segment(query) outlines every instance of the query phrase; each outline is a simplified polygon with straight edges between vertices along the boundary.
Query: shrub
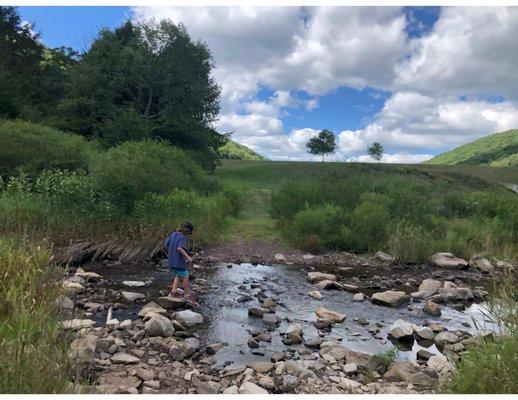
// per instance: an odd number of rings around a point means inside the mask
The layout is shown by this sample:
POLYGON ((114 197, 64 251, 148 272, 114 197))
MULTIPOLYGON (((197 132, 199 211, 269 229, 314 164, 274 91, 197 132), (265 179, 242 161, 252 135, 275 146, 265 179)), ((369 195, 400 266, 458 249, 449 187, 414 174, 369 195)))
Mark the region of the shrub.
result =
POLYGON ((91 149, 91 145, 81 136, 62 132, 54 129, 31 123, 17 120, 11 121, 0 121, 0 176, 9 177, 17 174, 21 171, 34 176, 46 169, 62 169, 75 170, 87 167, 87 152, 91 149))
POLYGON ((50 252, 40 247, 30 246, 11 240, 0 239, 0 309, 0 389, 0 393, 63 393, 69 390, 66 367, 67 363, 66 356, 68 341, 63 335, 58 325, 54 301, 60 292, 58 271, 50 265, 50 252))
POLYGON ((401 262, 427 262, 432 254, 440 250, 439 246, 434 241, 432 234, 414 223, 404 220, 400 220, 391 225, 387 244, 389 253, 395 257, 396 261, 401 262))
POLYGON ((165 194, 174 189, 197 190, 204 192, 214 191, 214 181, 205 177, 200 167, 181 150, 173 147, 163 142, 149 140, 138 142, 126 142, 116 147, 111 148, 104 152, 95 153, 91 158, 89 167, 92 177, 102 191, 107 193, 111 201, 126 211, 130 211, 134 203, 149 194, 165 194))

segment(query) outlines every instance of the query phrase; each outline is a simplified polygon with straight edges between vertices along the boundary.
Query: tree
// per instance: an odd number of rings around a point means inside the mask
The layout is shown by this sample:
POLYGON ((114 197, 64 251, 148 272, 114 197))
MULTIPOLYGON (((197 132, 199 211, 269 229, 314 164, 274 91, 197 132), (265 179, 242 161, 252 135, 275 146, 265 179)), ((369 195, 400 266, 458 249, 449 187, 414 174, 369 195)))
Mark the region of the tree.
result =
POLYGON ((210 51, 204 43, 193 41, 183 26, 177 26, 169 21, 136 25, 129 20, 116 30, 102 30, 71 76, 71 87, 67 96, 60 105, 61 114, 65 120, 63 127, 89 137, 101 138, 108 145, 115 145, 124 141, 151 138, 163 139, 176 146, 189 151, 193 158, 202 161, 207 169, 213 168, 218 155, 217 149, 226 142, 227 137, 216 132, 212 127, 219 113, 219 103, 220 89, 211 76, 213 61, 210 51))
POLYGON ((378 142, 375 142, 371 145, 367 147, 367 152, 371 157, 379 162, 380 162, 383 156, 384 152, 385 151, 383 146, 378 142))
POLYGON ((322 162, 324 162, 324 155, 335 152, 336 146, 336 140, 335 136, 332 131, 325 129, 320 132, 318 136, 310 139, 306 144, 309 150, 310 154, 318 155, 322 155, 322 162))

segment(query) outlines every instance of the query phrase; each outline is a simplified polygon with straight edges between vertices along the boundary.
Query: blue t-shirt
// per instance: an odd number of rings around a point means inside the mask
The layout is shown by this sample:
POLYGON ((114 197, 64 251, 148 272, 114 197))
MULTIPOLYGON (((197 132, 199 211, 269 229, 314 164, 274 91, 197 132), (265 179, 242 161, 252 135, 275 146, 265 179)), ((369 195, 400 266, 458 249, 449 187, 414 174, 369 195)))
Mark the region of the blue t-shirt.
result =
POLYGON ((187 239, 185 235, 178 231, 175 231, 170 235, 166 241, 166 246, 168 246, 168 263, 171 268, 179 269, 183 269, 187 268, 187 263, 183 256, 178 250, 180 247, 185 249, 187 239))

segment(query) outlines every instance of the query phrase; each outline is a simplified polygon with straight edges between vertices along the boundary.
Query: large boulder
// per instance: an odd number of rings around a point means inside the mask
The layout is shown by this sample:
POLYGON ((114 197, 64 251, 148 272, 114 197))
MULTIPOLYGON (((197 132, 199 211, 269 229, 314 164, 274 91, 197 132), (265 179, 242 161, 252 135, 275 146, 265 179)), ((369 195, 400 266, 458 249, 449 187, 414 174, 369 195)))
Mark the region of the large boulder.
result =
POLYGON ((168 337, 172 336, 175 330, 172 321, 162 315, 156 314, 147 321, 144 326, 145 331, 148 335, 152 337, 157 336, 164 337, 168 337))
POLYGON ((203 323, 204 319, 202 315, 198 313, 194 312, 190 310, 183 310, 175 313, 175 319, 176 319, 183 325, 188 327, 192 327, 203 323))
POLYGON ((448 268, 457 268, 464 269, 468 267, 468 263, 466 260, 456 257, 450 253, 445 252, 441 253, 437 253, 432 256, 431 262, 435 265, 439 267, 448 268))
POLYGON ((395 307, 403 304, 409 302, 409 297, 406 293, 402 291, 397 291, 390 290, 383 292, 379 292, 372 295, 371 299, 374 304, 382 305, 384 306, 395 307))
POLYGON ((331 310, 327 309, 323 307, 319 307, 315 312, 317 316, 325 320, 331 321, 333 323, 342 322, 346 319, 347 315, 346 314, 331 310))
POLYGON ((319 272, 309 272, 307 276, 308 280, 312 283, 316 283, 325 280, 335 281, 337 280, 336 275, 332 274, 328 274, 319 272))
POLYGON ((469 268, 479 270, 484 273, 491 274, 494 272, 494 268, 490 261, 483 257, 478 255, 472 257, 469 261, 469 268))
POLYGON ((460 341, 460 339, 456 333, 449 331, 444 331, 437 334, 434 339, 435 343, 438 348, 442 348, 447 344, 454 344, 460 341))
POLYGON ((421 339, 426 340, 433 340, 435 336, 435 335, 432 330, 428 327, 419 327, 415 332, 417 336, 421 339))
POLYGON ((405 340, 412 339, 414 332, 416 328, 414 324, 409 323, 401 319, 398 319, 390 326, 389 331, 389 335, 396 339, 401 340, 405 340))

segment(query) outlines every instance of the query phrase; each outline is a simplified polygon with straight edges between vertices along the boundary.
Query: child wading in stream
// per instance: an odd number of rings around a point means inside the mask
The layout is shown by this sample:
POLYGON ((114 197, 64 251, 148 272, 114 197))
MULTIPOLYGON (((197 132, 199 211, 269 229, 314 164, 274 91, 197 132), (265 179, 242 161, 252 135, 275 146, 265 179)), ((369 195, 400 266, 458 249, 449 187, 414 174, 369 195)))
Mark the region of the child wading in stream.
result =
POLYGON ((193 235, 194 227, 190 222, 182 222, 178 227, 166 240, 166 245, 168 248, 168 264, 171 269, 172 274, 174 278, 169 287, 171 296, 180 296, 178 289, 181 278, 183 282, 184 297, 186 301, 193 305, 197 305, 196 301, 190 293, 189 281, 188 264, 192 262, 192 258, 187 253, 186 248, 187 236, 193 235))

